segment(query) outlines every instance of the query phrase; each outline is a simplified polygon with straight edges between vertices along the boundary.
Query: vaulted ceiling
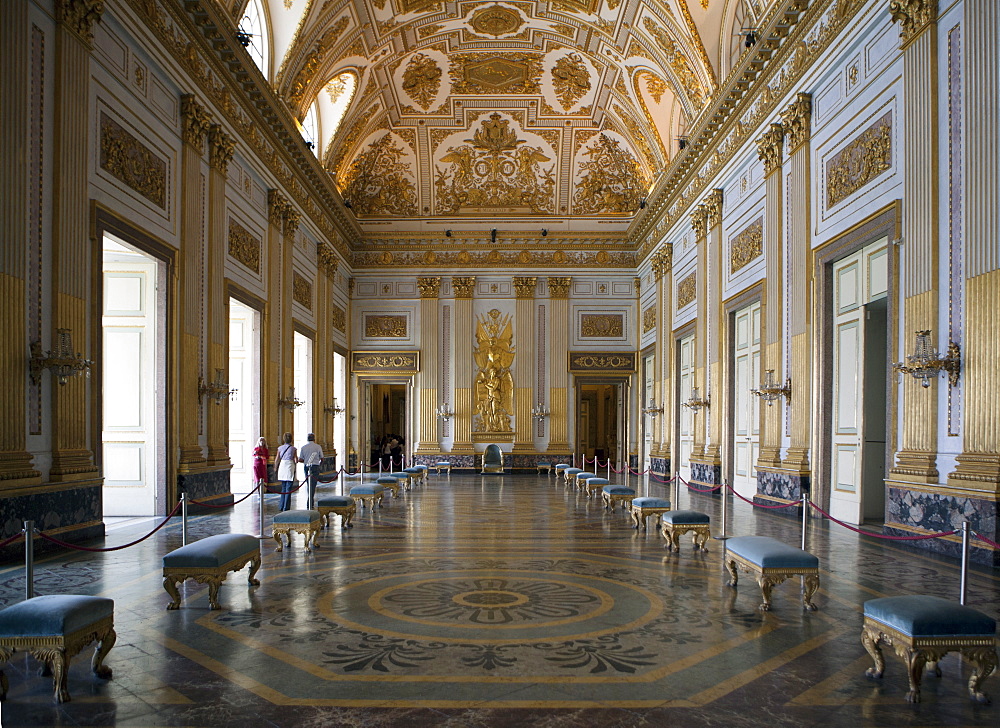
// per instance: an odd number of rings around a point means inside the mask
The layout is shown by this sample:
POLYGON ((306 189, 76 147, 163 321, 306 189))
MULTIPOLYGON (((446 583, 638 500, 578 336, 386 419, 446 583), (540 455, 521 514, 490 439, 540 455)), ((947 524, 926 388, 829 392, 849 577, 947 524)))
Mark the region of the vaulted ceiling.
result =
MULTIPOLYGON (((316 153, 363 230, 430 231, 546 227, 557 231, 614 233, 624 231, 694 118, 709 102, 743 46, 737 33, 765 11, 773 0, 510 0, 454 2, 427 0, 260 0, 270 31, 266 76, 298 120, 317 114, 316 153)), ((229 5, 236 21, 246 12, 247 0, 233 0, 229 5)))

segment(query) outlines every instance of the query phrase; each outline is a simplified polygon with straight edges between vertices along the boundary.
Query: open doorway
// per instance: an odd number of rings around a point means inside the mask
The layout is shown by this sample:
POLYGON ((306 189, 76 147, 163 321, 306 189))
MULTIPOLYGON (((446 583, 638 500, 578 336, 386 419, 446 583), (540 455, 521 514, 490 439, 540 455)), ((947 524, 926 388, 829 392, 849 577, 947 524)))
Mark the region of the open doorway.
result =
MULTIPOLYGON (((293 336, 293 384, 295 397, 303 403, 294 409, 293 422, 294 442, 298 448, 305 444, 307 435, 314 432, 313 427, 313 341, 310 337, 296 331, 293 336)), ((300 462, 298 466, 298 477, 300 482, 305 480, 304 467, 300 462)))
POLYGON ((580 453, 589 461, 595 458, 603 463, 610 457, 612 464, 620 461, 620 445, 624 440, 622 409, 622 383, 589 383, 579 382, 577 386, 577 442, 576 451, 580 453))
MULTIPOLYGON (((229 454, 232 464, 230 489, 234 493, 246 493, 253 490, 252 453, 260 433, 261 416, 259 398, 256 394, 260 392, 260 312, 233 298, 229 298, 229 385, 234 391, 229 404, 229 454)), ((267 443, 273 451, 278 443, 267 443)))
POLYGON ((399 466, 402 456, 405 452, 407 432, 407 420, 406 399, 407 385, 400 383, 368 383, 368 420, 369 464, 377 469, 381 461, 383 470, 389 468, 390 459, 399 466))
POLYGON ((162 280, 166 265, 121 240, 106 234, 102 240, 103 309, 102 314, 102 422, 103 508, 105 516, 151 516, 157 514, 157 497, 165 483, 165 287, 162 280))

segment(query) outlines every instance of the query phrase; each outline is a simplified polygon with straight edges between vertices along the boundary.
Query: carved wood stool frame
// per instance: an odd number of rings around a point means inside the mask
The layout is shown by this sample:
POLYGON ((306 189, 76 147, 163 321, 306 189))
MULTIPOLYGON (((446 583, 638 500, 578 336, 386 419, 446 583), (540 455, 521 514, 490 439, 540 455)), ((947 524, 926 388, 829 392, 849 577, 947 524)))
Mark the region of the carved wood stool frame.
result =
POLYGON ((629 510, 635 529, 647 530, 647 525, 646 520, 649 515, 655 515, 659 516, 672 510, 671 507, 657 506, 640 506, 630 505, 629 510))
POLYGON ((606 510, 614 511, 618 503, 622 503, 622 510, 624 511, 628 510, 627 502, 628 503, 637 496, 635 493, 627 494, 611 494, 601 491, 602 498, 606 510))
POLYGON ((163 586, 172 600, 167 606, 167 610, 175 610, 179 608, 181 599, 177 586, 189 578, 209 586, 209 605, 211 610, 221 609, 218 599, 219 588, 230 571, 234 572, 241 571, 249 562, 250 566, 248 581, 249 586, 260 586, 260 581, 254 577, 261 565, 261 554, 259 549, 248 552, 218 567, 187 567, 181 566, 163 567, 163 586))
POLYGON ((354 501, 357 507, 364 509, 366 502, 369 508, 373 509, 382 505, 383 493, 379 493, 371 494, 350 494, 350 496, 354 501))
POLYGON ((818 589, 820 583, 818 567, 800 568, 769 568, 765 569, 741 556, 730 551, 726 556, 726 565, 732 577, 729 586, 736 588, 738 584, 738 569, 756 576, 758 584, 761 589, 763 601, 758 608, 762 611, 768 611, 771 607, 771 592, 773 587, 782 583, 791 576, 802 576, 804 587, 802 594, 803 608, 808 611, 816 611, 818 607, 810 600, 818 589))
POLYGON ((541 473, 544 468, 547 476, 551 475, 552 470, 552 466, 549 464, 545 464, 537 463, 536 467, 538 474, 542 474, 541 473))
POLYGON ((112 669, 102 663, 117 640, 112 614, 68 635, 44 636, 21 636, 0 638, 0 700, 6 698, 9 686, 8 680, 2 669, 17 650, 26 651, 43 664, 41 676, 53 676, 54 699, 59 703, 71 701, 68 689, 68 672, 70 660, 92 642, 98 643, 91 661, 91 669, 96 676, 106 680, 112 678, 112 669))
POLYGON ((693 531, 692 542, 695 550, 708 551, 706 543, 711 537, 711 529, 709 523, 695 524, 671 524, 661 523, 661 533, 666 542, 669 551, 680 550, 679 539, 681 535, 693 531))
POLYGON ((350 505, 338 506, 321 506, 317 505, 316 509, 320 512, 322 519, 324 528, 328 527, 331 513, 341 516, 342 520, 342 528, 352 528, 353 524, 351 522, 357 510, 357 504, 353 501, 350 505))
POLYGON ((434 467, 437 474, 440 474, 442 469, 446 470, 449 476, 452 468, 451 462, 446 464, 435 464, 434 467))
POLYGON ((316 538, 322 525, 322 517, 313 522, 307 523, 272 523, 272 536, 278 545, 275 551, 280 553, 283 549, 282 535, 287 538, 289 549, 292 545, 291 533, 294 532, 303 534, 305 538, 304 547, 307 552, 311 552, 312 548, 319 548, 316 538))
POLYGON ((885 665, 880 643, 891 646, 907 668, 909 688, 906 698, 908 702, 915 703, 920 702, 920 685, 925 666, 929 667, 938 678, 942 673, 938 663, 948 652, 959 651, 974 667, 968 686, 969 696, 976 701, 987 705, 991 699, 980 689, 984 681, 996 670, 998 663, 995 636, 944 636, 912 637, 866 616, 861 636, 863 645, 876 664, 864 673, 871 679, 879 679, 883 676, 885 665))

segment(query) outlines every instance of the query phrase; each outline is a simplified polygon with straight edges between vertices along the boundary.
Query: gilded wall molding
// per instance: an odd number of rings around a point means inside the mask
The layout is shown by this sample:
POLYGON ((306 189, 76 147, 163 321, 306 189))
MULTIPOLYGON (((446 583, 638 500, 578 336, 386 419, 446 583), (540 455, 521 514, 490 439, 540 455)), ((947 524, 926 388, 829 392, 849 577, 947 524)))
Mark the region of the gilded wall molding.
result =
POLYGON ((512 281, 516 294, 516 298, 521 299, 533 299, 535 295, 537 278, 535 277, 514 277, 512 281))
POLYGON ((204 154, 204 143, 211 125, 211 117, 203 105, 197 102, 196 97, 192 94, 182 94, 181 99, 182 140, 197 150, 199 155, 204 154))
POLYGON ((473 298, 476 278, 473 276, 460 276, 458 277, 452 277, 451 282, 453 294, 456 299, 469 299, 473 298))
POLYGON ((907 45, 927 27, 937 19, 938 4, 936 0, 892 0, 889 4, 889 10, 893 22, 899 23, 900 29, 900 37, 902 45, 907 45))
POLYGON ((650 306, 643 311, 642 318, 642 326, 644 334, 656 329, 656 306, 650 306))
POLYGON ((636 369, 637 357, 635 352, 589 352, 569 351, 568 356, 568 372, 572 374, 634 373, 636 369))
POLYGON ((693 272, 677 283, 677 289, 676 287, 677 307, 679 309, 693 302, 696 298, 697 291, 696 278, 696 274, 693 272))
POLYGON ((100 167, 104 170, 160 208, 166 210, 167 176, 167 163, 108 115, 101 111, 99 120, 100 128, 100 167))
POLYGON ((547 286, 550 299, 568 299, 571 277, 550 277, 547 277, 547 286))
POLYGON ((105 8, 104 0, 56 0, 55 6, 56 20, 82 39, 89 45, 93 43, 94 37, 93 27, 95 22, 99 22, 105 8))
POLYGON ((262 244, 260 240, 233 218, 229 218, 228 231, 228 255, 259 276, 261 269, 261 250, 262 244))
POLYGON ((730 239, 729 243, 730 251, 730 275, 734 274, 763 254, 763 217, 760 217, 730 239))
POLYGON ((312 283, 303 276, 297 272, 293 272, 293 277, 292 294, 293 300, 309 310, 312 310, 313 289, 312 283))
POLYGON ((439 297, 441 281, 441 277, 418 277, 417 284, 421 298, 430 298, 435 299, 439 297))
POLYGON ((759 159, 764 163, 765 176, 780 169, 782 165, 783 144, 784 136, 784 127, 778 123, 772 123, 766 132, 759 137, 756 141, 759 159))
POLYGON ((219 124, 212 124, 209 128, 208 137, 210 166, 220 171, 224 176, 227 172, 228 165, 232 158, 235 150, 235 139, 226 133, 219 124))
POLYGON ((364 337, 369 338, 408 338, 407 317, 404 315, 364 314, 364 337))
POLYGON ((892 112, 889 111, 851 141, 839 152, 828 160, 825 166, 826 208, 831 208, 853 194, 890 169, 892 164, 892 112))
POLYGON ((582 313, 580 317, 580 338, 623 338, 624 326, 624 314, 606 314, 582 313))
POLYGON ((812 95, 807 93, 798 93, 795 100, 781 113, 784 132, 788 145, 788 154, 792 153, 801 145, 810 140, 811 131, 812 95))
POLYGON ((352 268, 382 268, 389 266, 400 269, 425 269, 429 266, 441 266, 458 269, 494 269, 498 267, 532 267, 585 268, 605 269, 610 268, 635 268, 636 256, 631 252, 602 250, 597 252, 561 251, 500 250, 495 248, 489 250, 427 251, 356 251, 351 257, 352 268))
POLYGON ((351 355, 351 371, 356 374, 383 375, 413 374, 419 371, 419 351, 353 351, 351 355))

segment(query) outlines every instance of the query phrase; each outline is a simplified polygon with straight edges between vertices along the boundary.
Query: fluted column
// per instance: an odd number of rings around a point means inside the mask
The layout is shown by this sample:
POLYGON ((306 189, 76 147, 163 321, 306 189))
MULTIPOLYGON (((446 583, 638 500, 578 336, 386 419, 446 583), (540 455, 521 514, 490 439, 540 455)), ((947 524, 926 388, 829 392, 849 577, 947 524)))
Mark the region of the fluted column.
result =
MULTIPOLYGON (((889 4, 893 20, 899 23, 903 61, 901 122, 904 157, 902 232, 904 244, 901 259, 903 341, 911 347, 915 330, 931 330, 936 340, 942 340, 938 324, 938 146, 936 0, 905 0, 889 4)), ((937 389, 926 391, 913 377, 904 377, 903 389, 902 441, 890 478, 910 482, 937 482, 937 389)))
MULTIPOLYGON (((758 155, 764 165, 765 184, 764 248, 766 272, 762 339, 763 343, 762 370, 773 369, 776 381, 784 382, 782 334, 783 330, 783 304, 782 205, 782 167, 784 132, 782 125, 775 123, 757 141, 758 155)), ((761 406, 759 467, 770 468, 781 466, 781 423, 786 401, 780 400, 768 406, 761 406)))
MULTIPOLYGON (((228 382, 228 304, 225 286, 225 259, 227 254, 228 240, 226 217, 226 193, 228 165, 234 153, 235 141, 216 123, 209 128, 209 145, 208 251, 206 280, 207 288, 207 314, 205 324, 208 343, 208 361, 204 376, 207 381, 214 381, 216 370, 220 369, 227 373, 224 380, 228 382)), ((207 411, 207 461, 212 469, 227 469, 232 466, 228 453, 229 401, 228 397, 220 401, 204 400, 207 411)))
POLYGON ((279 190, 271 189, 269 193, 268 265, 268 302, 265 328, 268 344, 264 359, 266 387, 262 407, 266 422, 273 422, 268 441, 279 442, 282 434, 293 430, 293 412, 277 404, 279 398, 287 398, 289 391, 294 385, 292 306, 292 260, 295 234, 299 223, 299 214, 279 190), (273 419, 267 415, 271 412, 275 413, 273 419))
POLYGON ((516 351, 514 374, 514 403, 515 425, 514 452, 535 452, 531 411, 534 405, 533 375, 535 364, 535 305, 536 277, 513 277, 516 299, 515 321, 516 351))
POLYGON ((811 214, 810 203, 810 169, 811 95, 800 92, 795 100, 782 114, 790 175, 786 203, 788 207, 789 239, 784 242, 786 260, 785 273, 787 280, 783 289, 795 292, 795 301, 788 300, 784 308, 788 321, 791 369, 790 373, 792 393, 790 404, 790 442, 782 465, 804 477, 810 470, 810 444, 812 420, 812 351, 808 313, 812 305, 812 278, 808 270, 811 246, 810 229, 811 214))
MULTIPOLYGON (((17 2, 5 7, 4 20, 0 27, 0 44, 5 50, 4 64, 0 64, 0 171, 0 281, 0 309, 3 313, 3 324, 0 328, 0 354, 9 374, 0 390, 0 409, 5 413, 0 420, 0 489, 38 484, 41 475, 32 467, 32 459, 26 448, 26 423, 27 369, 24 364, 27 357, 26 301, 28 272, 27 255, 38 255, 42 243, 39 229, 32 238, 29 216, 29 190, 38 189, 38 184, 31 179, 29 156, 29 123, 41 128, 42 118, 32 118, 31 97, 41 98, 42 88, 32 88, 31 64, 32 60, 31 27, 28 2, 17 2)), ((38 388, 32 387, 32 396, 40 397, 38 388)))
POLYGON ((550 328, 551 332, 549 348, 551 354, 549 358, 550 373, 549 410, 550 437, 547 451, 556 454, 564 454, 572 451, 568 439, 568 362, 564 352, 568 352, 570 327, 568 302, 571 277, 566 277, 547 277, 547 284, 550 303, 550 328))
MULTIPOLYGON (((690 221, 694 235, 697 254, 696 280, 696 306, 695 337, 693 351, 693 386, 700 386, 704 398, 711 394, 708 384, 706 343, 710 330, 707 319, 709 314, 707 281, 708 271, 707 213, 704 205, 697 205, 690 214, 690 221)), ((691 458, 692 462, 701 461, 706 442, 708 410, 703 410, 704 418, 693 418, 692 451, 691 458)), ((714 408, 719 406, 717 397, 714 408)))
MULTIPOLYGON (((715 401, 721 404, 723 400, 722 393, 723 353, 725 349, 723 342, 724 331, 721 302, 722 298, 722 224, 723 190, 714 188, 706 199, 705 204, 707 235, 705 279, 703 289, 706 300, 706 331, 705 344, 708 390, 715 401)), ((717 405, 708 408, 708 434, 703 452, 706 464, 716 467, 720 464, 723 430, 722 426, 723 408, 717 405)))
POLYGON ((671 385, 674 359, 673 340, 671 327, 672 317, 672 244, 666 243, 653 257, 652 267, 656 288, 655 304, 657 325, 654 349, 655 354, 654 369, 657 373, 654 379, 654 399, 663 410, 663 414, 653 420, 653 427, 658 428, 659 432, 654 431, 655 456, 666 458, 671 458, 671 437, 674 419, 673 411, 674 405, 673 389, 671 385))
POLYGON ((472 384, 474 376, 472 355, 474 340, 473 300, 475 285, 475 276, 452 277, 452 289, 455 297, 454 312, 454 393, 455 399, 453 404, 455 433, 451 452, 458 454, 473 454, 472 433, 472 418, 474 413, 472 384))
MULTIPOLYGON (((964 225, 964 268, 966 309, 961 373, 963 450, 955 470, 949 477, 949 485, 988 492, 994 501, 1000 492, 1000 428, 997 421, 997 403, 1000 399, 1000 380, 997 376, 997 363, 1000 359, 1000 319, 995 302, 1000 299, 1000 228, 997 212, 1000 208, 998 149, 996 145, 996 131, 1000 118, 997 99, 1000 94, 1000 7, 994 2, 966 2, 963 6, 962 38, 964 102, 962 132, 964 154, 961 184, 962 218, 964 225)), ((1000 526, 987 535, 997 541, 1000 526)), ((944 387, 944 379, 939 379, 936 387, 944 387)))
MULTIPOLYGON (((335 418, 338 416, 324 410, 332 405, 336 394, 333 339, 329 334, 333 331, 331 308, 333 304, 333 290, 339 263, 337 256, 329 246, 320 242, 317 246, 317 263, 318 273, 315 280, 316 329, 317 331, 316 354, 314 358, 314 368, 316 372, 314 419, 322 424, 315 433, 318 441, 322 444, 325 456, 337 456, 335 437, 335 418)), ((346 407, 345 402, 339 401, 337 406, 346 407)), ((338 465, 345 464, 338 461, 338 465)))
POLYGON ((420 393, 418 405, 418 428, 414 452, 421 454, 433 454, 440 453, 438 418, 436 410, 438 403, 439 357, 439 309, 440 277, 421 277, 417 279, 421 298, 420 305, 420 334, 421 370, 417 376, 420 393))

